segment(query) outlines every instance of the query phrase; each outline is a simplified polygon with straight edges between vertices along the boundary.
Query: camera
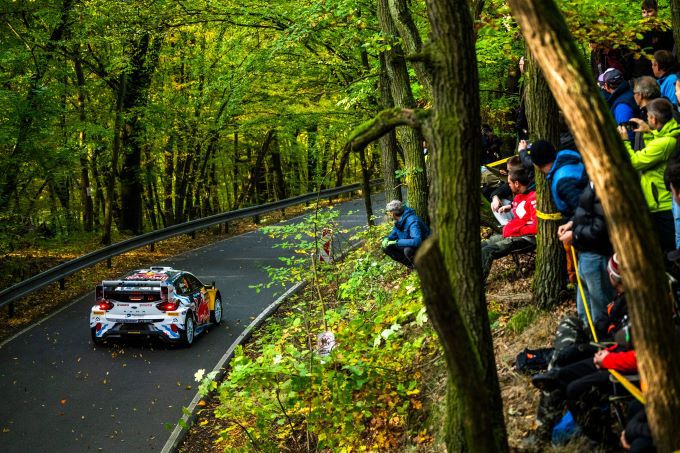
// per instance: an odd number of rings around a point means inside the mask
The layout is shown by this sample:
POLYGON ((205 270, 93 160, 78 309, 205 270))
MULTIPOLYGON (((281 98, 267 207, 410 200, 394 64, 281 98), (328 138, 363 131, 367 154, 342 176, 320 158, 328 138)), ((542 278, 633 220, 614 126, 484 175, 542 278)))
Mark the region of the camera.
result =
POLYGON ((633 131, 639 127, 638 123, 631 121, 627 121, 620 124, 625 127, 627 131, 633 131))

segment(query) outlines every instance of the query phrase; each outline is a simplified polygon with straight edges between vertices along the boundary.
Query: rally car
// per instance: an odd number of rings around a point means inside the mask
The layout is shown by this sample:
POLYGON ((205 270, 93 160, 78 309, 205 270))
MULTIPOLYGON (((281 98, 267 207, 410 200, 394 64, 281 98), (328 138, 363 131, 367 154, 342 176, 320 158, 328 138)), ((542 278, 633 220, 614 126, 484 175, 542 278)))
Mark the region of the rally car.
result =
POLYGON ((191 273, 166 267, 152 267, 148 269, 135 270, 119 280, 104 281, 95 288, 95 303, 90 312, 90 325, 92 340, 96 345, 108 338, 121 338, 131 336, 154 336, 166 341, 191 346, 195 337, 208 327, 221 323, 223 313, 222 298, 214 283, 206 285, 191 273))

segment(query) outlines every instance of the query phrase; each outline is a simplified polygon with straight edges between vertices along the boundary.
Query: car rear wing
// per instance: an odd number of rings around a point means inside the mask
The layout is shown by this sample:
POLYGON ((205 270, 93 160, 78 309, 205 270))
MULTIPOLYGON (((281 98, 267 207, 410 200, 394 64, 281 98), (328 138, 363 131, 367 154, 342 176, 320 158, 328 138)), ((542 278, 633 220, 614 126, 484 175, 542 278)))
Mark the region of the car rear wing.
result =
POLYGON ((153 287, 170 286, 170 284, 159 281, 145 281, 123 280, 104 280, 101 285, 108 288, 113 287, 153 287))

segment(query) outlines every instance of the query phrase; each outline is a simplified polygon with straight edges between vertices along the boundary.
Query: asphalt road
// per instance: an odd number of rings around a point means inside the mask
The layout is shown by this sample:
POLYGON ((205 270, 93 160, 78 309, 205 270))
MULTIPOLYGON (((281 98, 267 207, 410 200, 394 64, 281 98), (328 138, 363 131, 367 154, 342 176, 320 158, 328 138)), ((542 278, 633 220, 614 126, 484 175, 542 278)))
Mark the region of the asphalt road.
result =
MULTIPOLYGON (((94 297, 91 293, 79 299, 62 311, 0 347, 0 452, 75 452, 98 451, 117 452, 160 451, 171 432, 165 425, 174 425, 195 394, 194 373, 199 369, 211 370, 220 358, 251 320, 273 301, 281 289, 264 289, 258 294, 248 286, 268 281, 262 266, 282 266, 278 257, 286 253, 273 247, 274 241, 259 232, 250 232, 175 257, 161 264, 191 271, 207 284, 215 280, 225 302, 225 319, 221 325, 196 338, 194 345, 187 349, 139 339, 96 347, 91 343, 88 318, 94 297)), ((340 205, 341 212, 355 211, 341 216, 343 227, 365 225, 363 201, 357 200, 340 205)), ((374 196, 374 211, 385 205, 382 195, 374 196)), ((339 244, 347 245, 346 239, 339 244)))

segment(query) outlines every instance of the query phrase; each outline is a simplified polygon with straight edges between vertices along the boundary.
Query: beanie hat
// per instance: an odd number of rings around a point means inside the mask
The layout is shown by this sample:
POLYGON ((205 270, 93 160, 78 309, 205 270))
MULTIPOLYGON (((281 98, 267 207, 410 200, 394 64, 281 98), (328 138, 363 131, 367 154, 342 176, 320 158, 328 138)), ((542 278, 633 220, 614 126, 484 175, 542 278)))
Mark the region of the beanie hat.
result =
POLYGON ((554 146, 549 142, 544 140, 537 140, 531 144, 530 148, 530 154, 532 162, 537 166, 542 166, 554 162, 556 158, 556 150, 554 146))
POLYGON ((619 283, 622 281, 621 273, 620 269, 620 265, 617 254, 615 254, 608 260, 607 270, 612 281, 619 283))

